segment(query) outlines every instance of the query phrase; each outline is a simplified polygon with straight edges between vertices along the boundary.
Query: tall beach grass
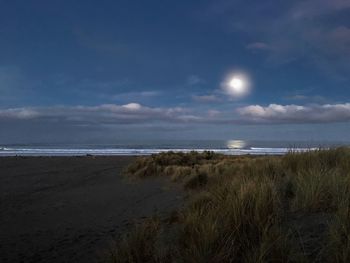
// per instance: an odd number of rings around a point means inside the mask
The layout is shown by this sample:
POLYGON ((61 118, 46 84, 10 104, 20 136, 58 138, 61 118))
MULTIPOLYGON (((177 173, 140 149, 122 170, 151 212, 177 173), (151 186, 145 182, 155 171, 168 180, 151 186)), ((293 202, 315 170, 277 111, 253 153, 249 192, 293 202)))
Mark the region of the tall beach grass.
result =
POLYGON ((127 177, 145 178, 152 176, 164 176, 184 186, 184 191, 188 191, 188 198, 183 207, 174 213, 171 219, 150 219, 136 226, 123 236, 108 258, 109 262, 350 262, 350 150, 346 148, 319 150, 302 153, 291 152, 283 156, 261 156, 257 157, 243 156, 225 156, 209 152, 199 153, 164 153, 147 157, 140 157, 124 171, 127 177))

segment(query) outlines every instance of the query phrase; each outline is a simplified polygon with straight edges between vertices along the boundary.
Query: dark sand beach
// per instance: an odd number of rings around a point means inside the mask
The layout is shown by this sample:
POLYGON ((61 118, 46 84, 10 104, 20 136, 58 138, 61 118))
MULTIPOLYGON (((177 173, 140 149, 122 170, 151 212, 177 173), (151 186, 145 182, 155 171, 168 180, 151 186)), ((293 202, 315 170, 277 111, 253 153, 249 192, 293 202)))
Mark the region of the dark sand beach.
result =
POLYGON ((155 178, 134 182, 127 182, 120 174, 121 170, 135 157, 1 157, 0 162, 0 190, 1 194, 0 221, 0 262, 97 262, 116 237, 126 229, 133 220, 153 215, 155 211, 162 214, 170 212, 181 204, 182 194, 163 179, 155 178))

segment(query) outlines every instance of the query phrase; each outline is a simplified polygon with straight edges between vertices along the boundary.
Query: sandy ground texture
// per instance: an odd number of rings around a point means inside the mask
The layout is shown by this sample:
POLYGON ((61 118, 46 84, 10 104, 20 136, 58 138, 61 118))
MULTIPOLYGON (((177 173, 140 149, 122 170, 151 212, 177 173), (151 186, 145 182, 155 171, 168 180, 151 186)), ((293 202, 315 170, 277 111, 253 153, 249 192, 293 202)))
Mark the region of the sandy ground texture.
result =
POLYGON ((95 262, 100 261, 105 249, 111 246, 112 241, 135 219, 150 216, 156 213, 165 214, 180 206, 183 197, 181 192, 160 179, 147 179, 131 183, 120 176, 120 172, 134 157, 1 157, 0 164, 0 262, 95 262))

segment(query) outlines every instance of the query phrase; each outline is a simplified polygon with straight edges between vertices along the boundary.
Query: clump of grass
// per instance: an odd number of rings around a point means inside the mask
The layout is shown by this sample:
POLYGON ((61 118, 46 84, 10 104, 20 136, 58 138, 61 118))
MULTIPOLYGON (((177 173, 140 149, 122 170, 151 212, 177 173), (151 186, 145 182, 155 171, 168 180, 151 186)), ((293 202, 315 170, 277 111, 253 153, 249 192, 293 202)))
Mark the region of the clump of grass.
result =
POLYGON ((325 210, 330 209, 333 205, 333 199, 334 195, 339 187, 339 179, 336 174, 331 172, 327 173, 321 173, 314 170, 300 172, 293 177, 292 181, 295 197, 292 203, 293 210, 310 210, 314 211, 325 210))
POLYGON ((178 213, 178 217, 171 224, 171 246, 158 236, 170 236, 169 232, 164 232, 164 223, 158 223, 156 227, 136 228, 126 239, 122 239, 117 251, 119 256, 128 259, 120 262, 167 262, 350 262, 350 150, 346 148, 335 149, 310 151, 303 153, 291 152, 283 157, 237 157, 218 155, 211 153, 168 153, 140 158, 126 170, 126 174, 130 176, 144 177, 153 176, 167 176, 183 184, 186 189, 191 189, 186 205, 178 213))
POLYGON ((166 167, 164 171, 164 174, 169 176, 173 182, 180 182, 184 180, 184 178, 185 178, 191 175, 192 173, 193 168, 189 167, 177 166, 168 166, 170 167, 166 167), (168 168, 170 169, 167 169, 168 168))
POLYGON ((248 258, 250 253, 260 242, 264 232, 269 231, 270 228, 279 221, 279 200, 278 195, 272 184, 267 180, 259 180, 258 182, 248 181, 241 183, 237 179, 223 187, 219 187, 209 188, 204 196, 204 200, 198 199, 194 200, 182 213, 180 220, 182 226, 182 230, 179 234, 180 238, 180 251, 184 261, 199 262, 227 262, 232 258, 241 259, 248 258))
POLYGON ((203 186, 207 184, 208 180, 208 176, 206 173, 202 172, 193 172, 191 175, 185 178, 183 184, 185 188, 191 189, 195 189, 203 186))
POLYGON ((205 185, 212 178, 219 176, 227 176, 237 172, 243 165, 246 159, 240 157, 235 159, 208 151, 200 153, 194 151, 189 153, 180 153, 168 152, 146 157, 140 157, 127 167, 124 173, 127 177, 142 178, 156 176, 166 176, 175 182, 183 182, 186 189, 194 189, 205 185))
POLYGON ((161 227, 161 221, 157 218, 154 217, 143 222, 135 225, 133 229, 122 237, 117 247, 111 250, 110 253, 109 262, 113 263, 140 262, 158 262, 157 254, 155 253, 156 249, 156 243, 157 237, 161 227))
POLYGON ((330 223, 329 232, 329 236, 326 256, 329 261, 333 260, 333 262, 350 262, 350 201, 349 196, 346 196, 339 205, 334 220, 330 223))
POLYGON ((342 194, 349 187, 350 179, 350 168, 349 163, 350 159, 349 150, 345 148, 341 148, 337 149, 311 151, 304 153, 290 153, 283 157, 282 161, 286 174, 291 175, 290 178, 295 197, 292 203, 293 210, 300 210, 322 211, 327 212, 336 209, 337 205, 342 198, 342 194))
POLYGON ((337 208, 335 212, 334 218, 329 224, 329 234, 328 236, 325 257, 330 262, 350 262, 350 181, 346 181, 348 182, 344 182, 343 189, 338 194, 337 199, 337 208))

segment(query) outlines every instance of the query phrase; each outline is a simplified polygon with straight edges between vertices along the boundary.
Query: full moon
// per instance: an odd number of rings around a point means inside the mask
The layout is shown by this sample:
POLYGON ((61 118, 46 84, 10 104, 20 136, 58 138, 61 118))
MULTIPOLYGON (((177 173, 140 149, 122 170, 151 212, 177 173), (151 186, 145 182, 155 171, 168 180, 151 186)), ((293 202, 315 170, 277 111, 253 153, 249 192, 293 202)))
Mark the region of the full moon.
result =
POLYGON ((245 96, 249 94, 250 90, 250 86, 248 78, 245 74, 241 74, 235 73, 237 74, 232 74, 228 76, 224 82, 222 83, 222 87, 226 94, 233 98, 240 98, 245 96))
POLYGON ((231 88, 234 93, 238 93, 239 94, 244 92, 245 86, 243 80, 239 78, 235 77, 234 77, 230 80, 229 84, 230 90, 231 88))

